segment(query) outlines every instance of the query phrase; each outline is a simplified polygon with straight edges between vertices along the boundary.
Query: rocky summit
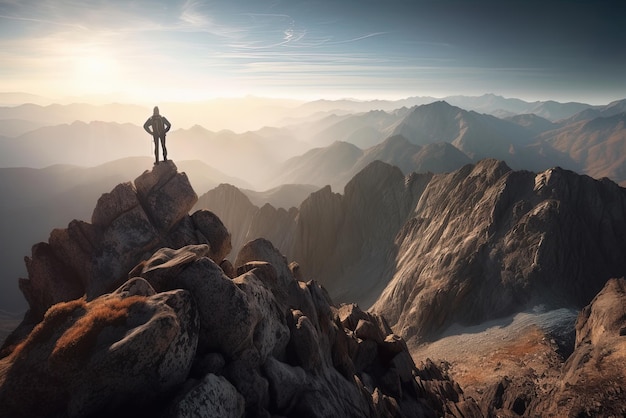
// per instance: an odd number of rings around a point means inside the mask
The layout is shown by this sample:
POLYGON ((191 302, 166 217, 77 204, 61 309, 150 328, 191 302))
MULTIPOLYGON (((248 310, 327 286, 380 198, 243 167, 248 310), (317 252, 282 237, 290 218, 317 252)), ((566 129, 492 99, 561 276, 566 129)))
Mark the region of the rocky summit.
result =
POLYGON ((231 235, 217 216, 205 209, 188 214, 198 198, 185 175, 170 161, 143 173, 135 181, 121 184, 99 198, 90 222, 74 220, 64 229, 53 229, 47 242, 33 245, 32 256, 26 258, 28 278, 20 279, 20 287, 30 307, 21 325, 5 340, 0 361, 0 417, 76 417, 133 416, 182 417, 302 416, 311 417, 481 416, 478 405, 437 365, 428 360, 415 364, 403 339, 393 332, 382 315, 365 312, 354 304, 334 305, 324 288, 307 276, 297 263, 290 263, 267 239, 249 241, 238 253, 234 264, 224 260, 231 249, 231 235))

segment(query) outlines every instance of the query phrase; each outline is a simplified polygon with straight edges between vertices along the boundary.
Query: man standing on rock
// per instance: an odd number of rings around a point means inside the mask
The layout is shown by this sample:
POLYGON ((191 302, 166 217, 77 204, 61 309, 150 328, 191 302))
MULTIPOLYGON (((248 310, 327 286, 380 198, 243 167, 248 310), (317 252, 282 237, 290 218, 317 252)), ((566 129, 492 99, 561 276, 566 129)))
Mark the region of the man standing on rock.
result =
POLYGON ((159 110, 158 106, 154 106, 153 115, 147 119, 143 127, 147 132, 153 136, 155 149, 155 165, 159 164, 159 139, 163 150, 163 161, 167 161, 166 137, 166 133, 170 130, 171 126, 170 122, 163 116, 159 114, 159 110))

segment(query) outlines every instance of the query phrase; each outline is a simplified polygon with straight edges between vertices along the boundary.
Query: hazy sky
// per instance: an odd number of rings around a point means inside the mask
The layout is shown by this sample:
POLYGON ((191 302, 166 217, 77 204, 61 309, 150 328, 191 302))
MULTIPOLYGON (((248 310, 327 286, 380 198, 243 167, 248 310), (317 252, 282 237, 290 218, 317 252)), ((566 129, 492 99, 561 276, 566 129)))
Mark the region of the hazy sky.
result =
POLYGON ((572 100, 600 103, 626 97, 626 6, 623 1, 541 0, 472 1, 468 0, 267 0, 226 1, 126 0, 0 0, 0 91, 20 91, 56 97, 115 93, 122 100, 195 100, 213 97, 253 95, 302 98, 398 98, 428 95, 439 97, 457 94, 475 95, 493 93, 530 100, 541 99, 572 100))

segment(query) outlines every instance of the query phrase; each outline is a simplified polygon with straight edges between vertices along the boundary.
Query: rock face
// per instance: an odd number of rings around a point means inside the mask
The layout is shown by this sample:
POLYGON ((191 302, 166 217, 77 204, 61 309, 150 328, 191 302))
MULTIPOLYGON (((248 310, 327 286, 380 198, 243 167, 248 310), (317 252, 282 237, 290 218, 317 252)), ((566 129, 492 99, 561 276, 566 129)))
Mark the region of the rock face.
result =
POLYGON ((485 160, 474 166, 469 166, 448 175, 437 175, 430 181, 411 216, 395 239, 399 247, 395 275, 372 309, 387 318, 397 332, 409 339, 429 338, 452 323, 475 324, 491 318, 503 317, 535 304, 559 307, 583 307, 604 285, 607 279, 626 273, 626 191, 608 180, 599 181, 557 168, 538 174, 512 171, 503 163, 492 160, 485 160))
POLYGON ((388 270, 393 264, 396 254, 394 237, 405 222, 433 174, 413 174, 405 178, 399 169, 379 161, 373 161, 346 185, 344 196, 333 192, 329 186, 312 193, 298 208, 286 211, 266 205, 259 209, 249 203, 243 194, 232 186, 223 185, 204 195, 196 207, 208 209, 223 217, 225 223, 233 230, 233 248, 238 249, 247 241, 261 237, 267 238, 284 254, 290 259, 296 260, 309 277, 314 278, 327 288, 335 300, 345 302, 356 302, 365 307, 372 305, 386 284, 391 274, 388 270))
MULTIPOLYGON (((546 378, 546 371, 540 375, 532 372, 504 377, 501 381, 485 391, 481 402, 481 409, 486 416, 597 417, 624 416, 626 412, 626 375, 623 366, 626 355, 626 281, 622 278, 609 280, 593 301, 580 312, 576 325, 576 345, 573 352, 562 365, 558 365, 547 372, 554 376, 546 378)), ((522 353, 518 351, 518 359, 522 353)))
POLYGON ((216 214, 225 224, 232 235, 232 247, 236 253, 249 241, 261 237, 268 239, 282 251, 292 247, 297 215, 298 211, 294 208, 288 210, 281 208, 276 209, 270 204, 266 203, 260 208, 254 205, 246 195, 234 186, 227 184, 223 184, 201 196, 194 208, 198 210, 204 209, 216 214))
POLYGON ((157 166, 132 183, 123 183, 99 200, 91 223, 74 220, 66 230, 53 231, 50 242, 37 245, 28 261, 30 277, 20 282, 31 308, 22 325, 7 339, 0 362, 0 417, 80 417, 145 415, 167 417, 214 416, 234 417, 251 416, 367 417, 373 416, 481 416, 477 405, 431 361, 416 366, 402 338, 393 333, 383 317, 362 311, 357 305, 336 306, 318 282, 298 280, 306 275, 267 240, 252 240, 239 253, 230 278, 218 264, 230 248, 230 235, 216 215, 202 211, 186 215, 196 196, 172 163, 157 166))
POLYGON ((610 279, 600 293, 580 312, 576 326, 576 348, 563 367, 561 379, 553 395, 535 409, 543 416, 624 416, 626 412, 626 374, 623 366, 626 359, 626 279, 610 279))

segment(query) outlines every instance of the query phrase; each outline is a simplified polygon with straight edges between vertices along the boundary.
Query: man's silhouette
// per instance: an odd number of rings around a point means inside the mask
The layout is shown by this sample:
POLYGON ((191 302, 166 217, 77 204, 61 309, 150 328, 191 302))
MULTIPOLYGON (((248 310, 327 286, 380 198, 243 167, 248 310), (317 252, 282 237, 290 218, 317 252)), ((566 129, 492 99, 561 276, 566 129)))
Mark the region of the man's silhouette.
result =
POLYGON ((170 130, 171 126, 170 122, 163 116, 159 114, 159 110, 158 106, 154 106, 153 115, 147 119, 143 127, 147 132, 153 136, 155 149, 155 165, 159 163, 159 139, 163 150, 163 161, 167 161, 166 137, 166 133, 170 130))

